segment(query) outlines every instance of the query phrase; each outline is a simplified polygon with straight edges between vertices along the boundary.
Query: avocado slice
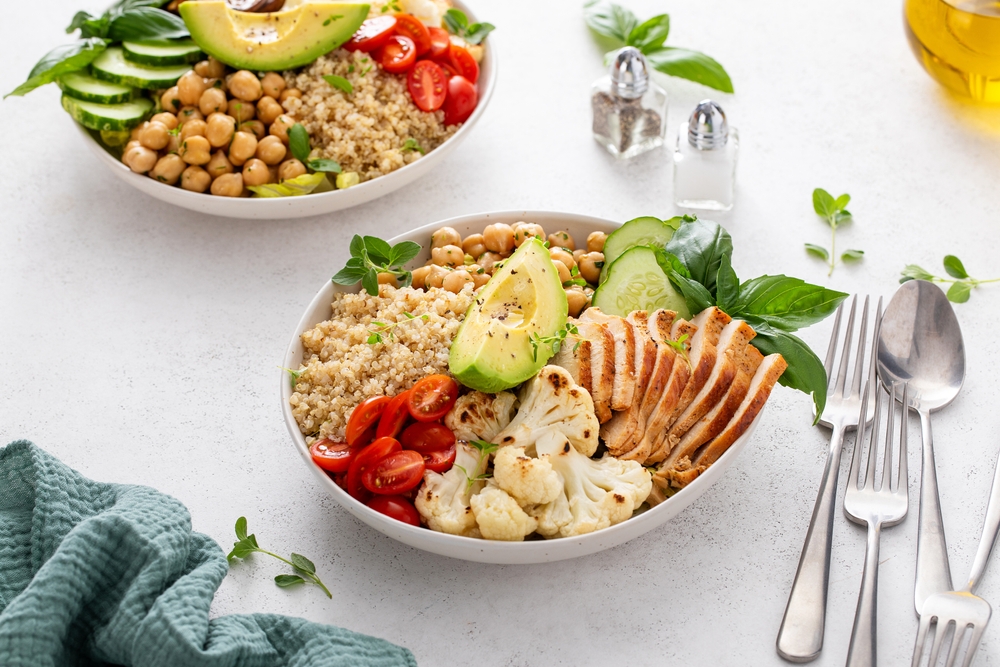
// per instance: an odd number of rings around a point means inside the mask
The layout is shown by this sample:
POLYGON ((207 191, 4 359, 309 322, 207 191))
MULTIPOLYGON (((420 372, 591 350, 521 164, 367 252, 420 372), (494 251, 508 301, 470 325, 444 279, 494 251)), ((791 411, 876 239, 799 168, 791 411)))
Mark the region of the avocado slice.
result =
POLYGON ((551 345, 538 343, 536 355, 532 343, 532 334, 542 337, 554 336, 566 325, 568 312, 566 295, 547 248, 538 239, 531 239, 520 246, 478 293, 450 347, 449 370, 463 385, 488 393, 493 393, 516 386, 534 375, 552 355, 551 345))
POLYGON ((237 11, 229 8, 224 0, 197 0, 180 4, 179 11, 192 37, 199 47, 219 60, 235 68, 262 71, 284 70, 308 64, 349 40, 368 15, 369 5, 362 3, 310 1, 288 10, 271 13, 254 13, 237 11))

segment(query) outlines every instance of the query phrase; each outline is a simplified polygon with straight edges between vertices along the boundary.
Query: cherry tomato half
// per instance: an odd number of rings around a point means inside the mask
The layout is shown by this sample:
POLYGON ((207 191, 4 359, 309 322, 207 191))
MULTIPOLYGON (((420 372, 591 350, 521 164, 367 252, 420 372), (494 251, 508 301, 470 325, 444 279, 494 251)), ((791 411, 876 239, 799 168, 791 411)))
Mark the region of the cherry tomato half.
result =
POLYGON ((342 48, 351 51, 359 51, 370 52, 386 43, 394 33, 397 21, 394 16, 383 15, 364 21, 349 41, 344 44, 342 48))
POLYGON ((391 73, 401 73, 407 71, 416 61, 416 50, 413 42, 409 37, 401 35, 392 35, 389 40, 380 50, 378 57, 384 70, 391 73))
POLYGON ((376 432, 376 438, 389 437, 396 438, 403 429, 406 422, 409 417, 408 404, 410 389, 393 397, 382 413, 376 432))
POLYGON ((426 469, 439 473, 447 472, 453 465, 455 461, 457 452, 456 445, 454 443, 446 449, 427 452, 422 453, 426 469))
POLYGON ((374 464, 365 468, 361 474, 361 482, 367 490, 380 495, 392 495, 404 493, 416 487, 422 481, 425 468, 424 458, 418 453, 413 451, 406 450, 393 453, 383 457, 374 464))
POLYGON ((431 34, 421 21, 411 14, 399 13, 395 15, 397 23, 395 29, 396 34, 408 37, 414 42, 418 56, 431 51, 432 47, 432 41, 431 34))
POLYGON ((325 471, 336 473, 341 473, 347 471, 354 457, 356 450, 352 449, 346 442, 336 442, 324 437, 310 445, 310 452, 313 462, 325 471))
POLYGON ((455 445, 456 439, 454 433, 447 427, 438 423, 417 422, 407 427, 400 436, 400 442, 404 449, 416 451, 423 454, 437 450, 443 450, 455 445))
POLYGON ((435 62, 428 60, 418 61, 407 77, 408 90, 414 102, 421 110, 429 112, 438 110, 444 102, 447 94, 447 78, 441 67, 435 62))
POLYGON ((464 77, 459 75, 448 79, 448 95, 443 106, 445 125, 451 125, 465 122, 472 114, 478 103, 478 92, 475 86, 464 77))
POLYGON ((370 435, 366 442, 363 438, 366 431, 377 424, 386 406, 391 402, 391 398, 386 396, 373 396, 361 402, 352 412, 348 420, 346 428, 346 441, 352 447, 366 444, 371 441, 370 435))
POLYGON ((444 29, 436 27, 428 27, 431 43, 430 50, 427 55, 429 58, 437 60, 443 58, 447 58, 448 56, 451 44, 449 33, 444 29))
POLYGON ((369 445, 358 451, 348 470, 347 479, 347 491, 352 497, 366 503, 371 495, 361 479, 367 470, 389 455, 401 451, 401 444, 393 438, 386 437, 377 439, 369 445))
POLYGON ((381 495, 375 497, 368 503, 368 507, 399 521, 415 526, 420 526, 420 516, 418 512, 411 501, 404 497, 399 495, 381 495))
POLYGON ((477 83, 480 73, 478 64, 471 54, 464 48, 453 43, 450 47, 449 55, 449 59, 451 63, 461 76, 463 76, 473 84, 477 83))
POLYGON ((458 397, 458 383, 447 375, 435 374, 423 378, 410 389, 409 404, 409 411, 411 416, 418 421, 427 422, 435 421, 441 418, 451 409, 458 397))

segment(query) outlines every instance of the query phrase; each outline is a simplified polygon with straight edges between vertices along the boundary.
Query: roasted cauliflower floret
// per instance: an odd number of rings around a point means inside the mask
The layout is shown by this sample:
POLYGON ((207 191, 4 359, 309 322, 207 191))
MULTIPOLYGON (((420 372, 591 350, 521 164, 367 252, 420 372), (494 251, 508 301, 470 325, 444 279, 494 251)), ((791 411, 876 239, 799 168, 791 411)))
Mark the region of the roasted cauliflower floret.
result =
POLYGON ((494 395, 474 391, 458 398, 455 404, 444 418, 445 425, 455 433, 457 439, 469 441, 477 440, 490 441, 510 423, 517 399, 513 393, 504 391, 494 395))
POLYGON ((509 494, 521 505, 542 504, 551 502, 559 495, 563 487, 563 482, 550 463, 548 455, 537 458, 527 456, 523 447, 502 447, 495 453, 493 477, 497 485, 509 494))
POLYGON ((528 515, 514 498, 491 481, 478 493, 471 497, 471 507, 482 536, 487 540, 520 541, 536 530, 538 524, 536 519, 528 515))
POLYGON ((425 472, 424 481, 415 499, 415 505, 422 519, 431 530, 470 537, 478 537, 476 519, 471 508, 470 499, 483 488, 484 483, 480 478, 485 472, 489 459, 488 454, 460 440, 456 445, 456 457, 454 466, 443 474, 430 471, 425 472))

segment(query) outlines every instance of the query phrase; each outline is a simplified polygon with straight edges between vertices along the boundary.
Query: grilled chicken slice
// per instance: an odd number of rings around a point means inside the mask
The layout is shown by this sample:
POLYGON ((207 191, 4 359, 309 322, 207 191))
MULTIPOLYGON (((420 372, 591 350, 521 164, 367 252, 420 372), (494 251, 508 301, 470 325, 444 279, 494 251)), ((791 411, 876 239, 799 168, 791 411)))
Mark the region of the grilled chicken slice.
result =
POLYGON ((581 376, 590 375, 590 386, 582 385, 589 390, 594 403, 596 416, 602 424, 611 418, 611 401, 615 371, 614 364, 614 353, 615 347, 614 340, 610 332, 603 325, 588 321, 578 320, 576 324, 581 337, 585 341, 589 343, 589 371, 581 370, 581 376))
POLYGON ((568 371, 576 383, 593 395, 591 373, 592 364, 591 359, 592 344, 590 340, 581 337, 578 341, 568 337, 563 343, 557 353, 550 358, 549 364, 559 366, 568 371))
POLYGON ((645 425, 644 421, 640 422, 640 411, 644 397, 647 393, 656 362, 658 348, 649 333, 647 312, 641 311, 634 311, 627 316, 626 320, 633 328, 636 343, 635 366, 635 385, 632 404, 625 410, 614 413, 611 420, 601 426, 601 436, 610 453, 618 458, 643 462, 648 454, 648 449, 644 449, 642 435, 645 425))
POLYGON ((584 311, 579 320, 604 325, 612 335, 614 340, 614 376, 611 409, 616 411, 628 409, 632 403, 635 389, 635 360, 636 348, 634 327, 622 317, 604 314, 598 307, 591 307, 584 311))
POLYGON ((677 313, 673 311, 659 309, 650 314, 648 318, 647 329, 649 335, 656 347, 656 356, 653 368, 644 394, 641 400, 639 416, 641 427, 640 437, 644 438, 647 423, 666 387, 675 361, 676 351, 668 343, 671 339, 671 328, 677 313))
POLYGON ((647 464, 662 461, 666 454, 666 440, 667 421, 672 414, 684 388, 687 384, 691 375, 691 366, 689 362, 690 344, 698 329, 693 324, 683 319, 673 321, 669 339, 675 343, 683 339, 684 356, 675 352, 675 358, 664 389, 647 420, 644 439, 648 441, 650 453, 646 460, 647 464))

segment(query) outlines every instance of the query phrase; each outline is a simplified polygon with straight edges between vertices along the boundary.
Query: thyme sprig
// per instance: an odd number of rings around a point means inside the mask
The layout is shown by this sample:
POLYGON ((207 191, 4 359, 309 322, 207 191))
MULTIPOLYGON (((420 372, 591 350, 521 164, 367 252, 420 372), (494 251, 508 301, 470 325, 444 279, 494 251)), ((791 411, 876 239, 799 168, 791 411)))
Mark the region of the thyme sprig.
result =
POLYGON ((542 336, 535 332, 531 332, 529 336, 529 341, 532 347, 532 351, 533 361, 537 362, 538 356, 538 350, 541 345, 549 345, 553 356, 558 353, 568 336, 573 336, 578 338, 574 351, 579 348, 582 341, 577 326, 571 322, 567 322, 565 326, 554 335, 542 336))

